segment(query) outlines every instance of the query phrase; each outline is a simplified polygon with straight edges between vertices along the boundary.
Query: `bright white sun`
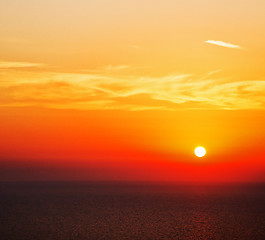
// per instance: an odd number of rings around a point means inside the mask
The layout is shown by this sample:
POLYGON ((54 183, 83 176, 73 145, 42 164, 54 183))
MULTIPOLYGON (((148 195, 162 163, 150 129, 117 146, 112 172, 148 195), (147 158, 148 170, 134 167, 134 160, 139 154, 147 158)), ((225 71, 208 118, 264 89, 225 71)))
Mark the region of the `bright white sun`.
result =
POLYGON ((194 152, 197 157, 201 157, 205 156, 206 152, 205 148, 200 146, 196 148, 194 152))

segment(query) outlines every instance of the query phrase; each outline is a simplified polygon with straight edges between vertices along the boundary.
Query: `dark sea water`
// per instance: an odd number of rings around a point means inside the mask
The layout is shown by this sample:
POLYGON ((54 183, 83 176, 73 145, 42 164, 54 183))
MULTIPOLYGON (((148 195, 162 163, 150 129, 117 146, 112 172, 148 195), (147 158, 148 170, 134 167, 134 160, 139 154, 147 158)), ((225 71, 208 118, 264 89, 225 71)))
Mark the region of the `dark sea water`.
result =
POLYGON ((265 239, 265 184, 244 184, 238 185, 234 184, 218 185, 182 184, 184 185, 172 184, 122 183, 87 183, 83 182, 61 183, 50 182, 48 183, 0 183, 0 239, 4 240, 23 239, 27 240, 58 239, 62 240, 75 239, 211 239, 249 239, 254 240, 265 239))

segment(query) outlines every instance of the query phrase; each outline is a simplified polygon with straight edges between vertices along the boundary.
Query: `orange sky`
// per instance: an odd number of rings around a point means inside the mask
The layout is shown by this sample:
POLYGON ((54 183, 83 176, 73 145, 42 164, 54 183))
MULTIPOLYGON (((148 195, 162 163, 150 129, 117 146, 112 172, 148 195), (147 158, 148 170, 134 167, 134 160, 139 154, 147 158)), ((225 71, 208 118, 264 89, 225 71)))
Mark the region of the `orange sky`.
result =
POLYGON ((113 180, 198 181, 265 181, 265 111, 265 70, 264 66, 265 48, 265 17, 263 11, 265 5, 263 1, 237 1, 190 0, 186 1, 160 0, 153 1, 125 0, 72 1, 68 0, 35 0, 15 1, 2 0, 0 6, 0 180, 113 180), (195 157, 193 151, 199 145, 206 147, 207 155, 203 158, 195 157))

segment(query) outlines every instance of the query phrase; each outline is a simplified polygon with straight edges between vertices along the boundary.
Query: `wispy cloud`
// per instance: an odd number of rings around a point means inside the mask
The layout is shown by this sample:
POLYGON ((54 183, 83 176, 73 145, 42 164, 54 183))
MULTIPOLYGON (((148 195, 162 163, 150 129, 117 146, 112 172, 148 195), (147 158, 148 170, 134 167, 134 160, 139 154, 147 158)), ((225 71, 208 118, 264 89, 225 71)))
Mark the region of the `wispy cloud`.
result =
POLYGON ((146 69, 150 67, 144 66, 135 66, 123 64, 124 65, 109 65, 103 66, 99 68, 95 69, 84 69, 80 71, 82 72, 98 74, 102 74, 119 73, 123 72, 124 73, 128 73, 128 71, 132 71, 142 69, 146 69))
POLYGON ((106 74, 92 74, 37 72, 12 71, 12 69, 2 72, 0 83, 0 106, 41 106, 53 108, 90 109, 119 109, 135 111, 151 109, 160 109, 169 110, 205 108, 226 109, 265 109, 265 80, 253 81, 227 81, 218 79, 214 79, 212 75, 204 77, 198 77, 191 75, 183 75, 179 74, 160 77, 136 76, 127 76, 117 77, 106 74))
POLYGON ((139 45, 133 44, 129 44, 129 47, 136 49, 139 49, 141 47, 139 45))
POLYGON ((104 73, 108 72, 106 73, 115 72, 119 72, 130 68, 130 66, 128 65, 108 65, 103 67, 102 67, 98 69, 86 69, 82 70, 82 72, 97 73, 104 73))
POLYGON ((34 67, 41 67, 45 65, 41 63, 22 62, 19 62, 7 61, 0 61, 0 68, 17 68, 34 67))
POLYGON ((131 66, 127 65, 109 65, 105 67, 104 70, 109 71, 120 71, 126 69, 127 69, 131 66))
POLYGON ((226 42, 222 41, 208 40, 204 42, 207 43, 208 43, 224 47, 231 48, 235 48, 239 49, 242 48, 238 45, 233 44, 226 42))

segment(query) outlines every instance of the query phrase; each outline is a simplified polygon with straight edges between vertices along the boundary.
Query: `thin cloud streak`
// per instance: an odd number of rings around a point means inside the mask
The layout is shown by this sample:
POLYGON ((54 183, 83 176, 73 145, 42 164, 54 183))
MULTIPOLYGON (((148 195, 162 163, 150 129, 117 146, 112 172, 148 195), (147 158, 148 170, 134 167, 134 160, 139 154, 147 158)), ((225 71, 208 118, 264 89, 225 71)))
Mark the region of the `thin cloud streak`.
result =
POLYGON ((235 48, 240 49, 242 48, 238 45, 233 44, 221 41, 210 40, 206 40, 208 41, 205 41, 205 43, 209 43, 214 45, 230 48, 235 48))
POLYGON ((21 68, 36 67, 40 67, 45 66, 45 64, 39 63, 24 62, 20 62, 6 61, 0 61, 0 68, 6 68, 4 69, 13 68, 21 68))
POLYGON ((220 109, 265 109, 265 80, 253 81, 239 81, 229 82, 218 79, 213 79, 211 75, 203 78, 190 75, 174 75, 159 77, 135 76, 119 77, 111 76, 107 74, 53 73, 49 72, 44 73, 17 71, 9 70, 1 73, 0 96, 0 106, 37 106, 53 108, 72 109, 117 109, 134 111, 147 110, 170 110, 203 108, 220 109))
POLYGON ((115 66, 111 65, 109 65, 105 67, 104 70, 112 72, 110 71, 120 71, 126 69, 127 69, 131 66, 127 65, 119 65, 115 66))

